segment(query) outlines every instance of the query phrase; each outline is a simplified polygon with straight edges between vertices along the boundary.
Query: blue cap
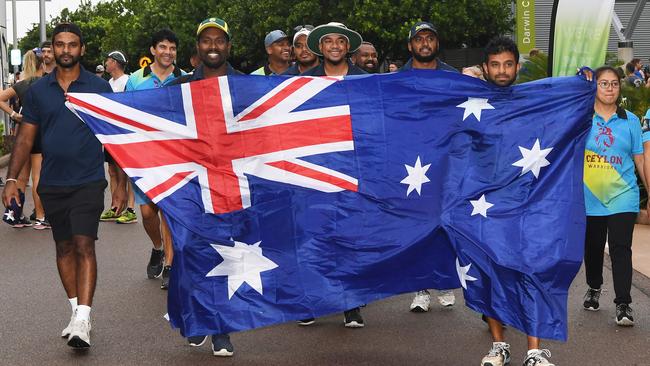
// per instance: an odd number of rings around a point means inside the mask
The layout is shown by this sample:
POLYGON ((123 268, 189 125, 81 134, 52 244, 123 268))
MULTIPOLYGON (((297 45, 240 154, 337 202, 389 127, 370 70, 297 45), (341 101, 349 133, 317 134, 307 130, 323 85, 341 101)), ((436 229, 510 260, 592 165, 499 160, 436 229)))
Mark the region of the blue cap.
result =
POLYGON ((288 39, 288 36, 281 30, 273 30, 266 35, 264 41, 265 47, 269 47, 272 44, 283 39, 288 39))

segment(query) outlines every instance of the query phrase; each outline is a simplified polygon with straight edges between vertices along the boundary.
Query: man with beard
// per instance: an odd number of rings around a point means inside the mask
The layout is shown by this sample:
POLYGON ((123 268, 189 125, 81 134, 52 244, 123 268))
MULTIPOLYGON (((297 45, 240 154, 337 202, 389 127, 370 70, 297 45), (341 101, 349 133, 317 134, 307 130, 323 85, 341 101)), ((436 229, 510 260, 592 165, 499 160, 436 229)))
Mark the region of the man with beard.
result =
MULTIPOLYGON (((126 85, 126 91, 141 90, 156 88, 166 86, 178 77, 186 74, 174 64, 177 53, 178 38, 170 29, 162 29, 153 34, 151 42, 150 51, 154 59, 153 63, 137 71, 130 75, 126 85)), ((134 183, 133 190, 135 194, 135 201, 140 207, 143 226, 153 245, 146 270, 148 279, 163 277, 161 289, 166 289, 165 278, 170 275, 164 271, 165 265, 170 266, 173 258, 173 249, 171 233, 164 217, 158 206, 149 199, 134 183)), ((120 210, 115 212, 119 214, 120 210)))
POLYGON ((373 44, 369 42, 364 41, 356 52, 352 55, 351 60, 354 64, 368 73, 378 73, 379 69, 378 58, 377 52, 373 44))
POLYGON ((307 38, 307 44, 311 52, 319 56, 323 56, 323 62, 319 65, 300 74, 306 76, 340 76, 366 74, 366 72, 353 64, 348 58, 348 54, 356 51, 360 46, 363 41, 361 36, 356 32, 347 28, 344 24, 336 22, 330 22, 330 23, 316 27, 310 33, 307 38))
POLYGON ((51 73, 54 69, 56 65, 53 55, 52 50, 52 43, 49 41, 44 41, 41 45, 41 56, 43 61, 42 66, 45 74, 51 73))
MULTIPOLYGON (((487 82, 500 87, 509 87, 515 82, 520 69, 519 58, 519 52, 516 44, 511 39, 504 37, 496 37, 489 42, 485 49, 484 53, 483 72, 487 82)), ((505 343, 505 338, 503 332, 503 324, 498 320, 490 317, 484 316, 489 326, 490 332, 493 338, 493 345, 489 352, 482 360, 481 366, 502 366, 510 362, 510 347, 508 343, 505 343)), ((540 349, 540 339, 529 335, 527 338, 528 342, 528 350, 523 365, 526 366, 554 366, 546 358, 551 356, 549 351, 540 349)), ((589 80, 592 76, 586 76, 589 80)))
POLYGON ((281 30, 275 30, 268 33, 265 37, 264 43, 266 52, 268 56, 267 63, 263 66, 251 73, 251 75, 279 75, 285 72, 289 68, 291 57, 291 50, 288 36, 281 30))
MULTIPOLYGON (((414 69, 421 69, 438 70, 454 72, 459 72, 454 68, 438 59, 439 45, 438 32, 432 24, 427 22, 418 22, 410 28, 409 37, 408 49, 411 53, 412 57, 399 71, 406 71, 414 69)), ((426 288, 416 293, 410 307, 410 311, 415 312, 428 312, 430 307, 430 293, 426 288)), ((446 290, 437 292, 437 297, 439 304, 445 307, 452 307, 455 303, 455 296, 452 290, 446 290)))
MULTIPOLYGON (((79 62, 85 51, 84 41, 79 27, 71 23, 61 23, 54 28, 52 38, 54 56, 57 66, 54 70, 31 85, 24 99, 23 120, 12 154, 7 176, 7 184, 3 192, 3 203, 7 206, 19 201, 16 185, 16 176, 28 157, 36 134, 42 135, 43 164, 38 190, 51 224, 53 236, 56 246, 56 257, 59 274, 73 311, 70 322, 60 335, 68 338, 68 345, 74 348, 90 348, 90 312, 96 284, 97 268, 95 250, 99 221, 104 201, 103 193, 107 184, 104 173, 102 146, 90 130, 75 114, 65 107, 66 93, 108 93, 113 92, 108 82, 83 69, 79 62)), ((119 177, 120 184, 113 193, 113 200, 121 211, 126 203, 125 177, 122 173, 119 177)))
POLYGON ((402 67, 402 71, 414 69, 428 69, 448 71, 459 72, 455 68, 443 62, 438 58, 439 50, 439 45, 438 32, 432 24, 427 22, 417 22, 411 29, 409 33, 409 38, 408 49, 413 57, 402 67))
POLYGON ((314 26, 307 26, 299 29, 297 33, 294 35, 293 44, 294 54, 296 58, 296 62, 283 73, 283 75, 298 75, 320 64, 319 60, 314 53, 311 52, 307 46, 307 38, 314 26))
MULTIPOLYGON (((188 82, 228 75, 241 75, 242 73, 234 69, 228 61, 231 47, 231 35, 228 24, 224 20, 212 17, 205 20, 199 24, 197 31, 197 39, 196 48, 198 57, 201 62, 192 74, 181 76, 173 81, 168 85, 176 85, 188 82)), ((212 336, 212 351, 214 356, 232 356, 234 353, 234 348, 231 342, 228 334, 216 334, 212 336)), ((198 347, 204 344, 207 339, 207 336, 188 337, 189 346, 198 347)), ((163 273, 169 274, 172 268, 170 260, 163 273)), ((163 284, 167 289, 169 279, 168 274, 163 280, 163 284)))

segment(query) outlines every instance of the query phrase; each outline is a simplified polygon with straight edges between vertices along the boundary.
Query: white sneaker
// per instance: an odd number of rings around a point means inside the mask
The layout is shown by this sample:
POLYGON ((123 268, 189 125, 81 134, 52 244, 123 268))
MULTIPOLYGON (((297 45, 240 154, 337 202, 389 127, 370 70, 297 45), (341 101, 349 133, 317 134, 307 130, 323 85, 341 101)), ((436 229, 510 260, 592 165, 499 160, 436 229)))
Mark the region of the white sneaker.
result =
POLYGON ((454 305, 455 303, 455 296, 453 290, 443 290, 438 292, 437 297, 438 301, 442 307, 450 307, 454 305))
POLYGON ((69 324, 65 327, 61 333, 61 337, 64 338, 68 338, 72 330, 72 328, 75 318, 75 313, 73 313, 70 320, 69 324))
POLYGON ((547 349, 538 349, 536 350, 532 350, 528 351, 526 358, 524 362, 523 366, 556 366, 549 362, 547 358, 551 358, 551 352, 547 349))
POLYGON ((422 290, 417 292, 410 306, 410 311, 415 312, 428 312, 430 305, 430 294, 428 290, 422 290))
POLYGON ((68 339, 68 346, 75 348, 86 348, 90 347, 90 332, 91 328, 89 320, 75 320, 73 323, 71 332, 68 339))
POLYGON ((510 357, 509 344, 502 342, 494 342, 492 348, 487 355, 483 357, 481 365, 484 366, 504 366, 510 362, 510 357))

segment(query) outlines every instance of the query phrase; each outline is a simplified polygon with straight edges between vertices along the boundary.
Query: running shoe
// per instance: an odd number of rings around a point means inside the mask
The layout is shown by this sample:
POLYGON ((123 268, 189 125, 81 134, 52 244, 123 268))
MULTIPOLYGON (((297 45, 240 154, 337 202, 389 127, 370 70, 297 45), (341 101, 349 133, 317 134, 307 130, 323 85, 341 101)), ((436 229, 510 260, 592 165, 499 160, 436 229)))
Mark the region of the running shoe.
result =
POLYGON ((417 292, 410 306, 410 312, 427 312, 430 307, 430 294, 428 290, 422 290, 417 292))
POLYGON ((90 343, 90 332, 91 328, 89 320, 75 320, 73 323, 70 334, 68 340, 68 346, 75 348, 89 348, 91 344, 90 343))
POLYGON ((147 266, 147 275, 149 279, 152 279, 160 277, 163 271, 164 265, 164 250, 157 250, 152 248, 149 262, 147 266))
POLYGON ((20 217, 12 227, 17 228, 30 227, 33 225, 32 223, 27 217, 23 216, 21 217, 20 217))
POLYGON ((68 338, 70 334, 72 331, 73 324, 75 320, 75 314, 73 311, 70 321, 67 326, 63 330, 61 333, 61 337, 64 338, 68 338))
POLYGON ((208 338, 207 334, 206 336, 199 336, 189 337, 187 338, 188 342, 188 344, 192 347, 199 347, 203 345, 208 338))
POLYGON ((634 324, 633 311, 629 305, 630 304, 616 304, 616 321, 617 325, 622 326, 633 326, 634 324))
POLYGON ((36 219, 36 215, 35 208, 32 212, 32 213, 29 217, 29 218, 31 221, 35 221, 36 219))
POLYGON ((555 366, 551 363, 546 359, 551 357, 551 352, 547 349, 540 349, 542 350, 537 349, 537 350, 529 350, 524 361, 523 366, 555 366))
POLYGON ((138 221, 136 213, 131 208, 124 210, 120 216, 114 221, 119 224, 128 224, 137 223, 138 221))
POLYGON ((165 267, 164 265, 163 271, 161 276, 162 278, 161 289, 166 290, 168 289, 169 285, 169 280, 170 276, 171 266, 166 265, 165 267))
POLYGON ((484 366, 504 366, 510 362, 510 350, 509 352, 510 345, 504 342, 494 342, 491 349, 486 356, 483 357, 481 365, 484 366))
POLYGON ((359 307, 352 309, 344 312, 344 323, 345 327, 350 328, 360 328, 364 327, 364 322, 359 307))
POLYGON ((228 334, 221 334, 217 335, 212 335, 212 350, 214 356, 227 357, 233 356, 234 352, 234 348, 231 342, 228 334))
POLYGON ((454 305, 455 303, 455 296, 453 290, 444 290, 438 292, 437 297, 439 304, 444 307, 450 307, 454 305))
POLYGON ((585 310, 594 311, 599 311, 599 300, 602 289, 597 289, 589 288, 584 296, 584 301, 583 306, 585 310))
POLYGON ((101 214, 100 219, 100 221, 115 221, 117 220, 119 216, 118 216, 116 211, 117 209, 116 207, 112 207, 101 214))
POLYGON ((308 319, 304 319, 297 321, 298 325, 303 326, 307 326, 311 325, 315 323, 315 318, 306 318, 308 319))
POLYGON ((33 225, 33 228, 37 230, 40 230, 51 229, 51 225, 46 219, 42 220, 36 219, 33 225))

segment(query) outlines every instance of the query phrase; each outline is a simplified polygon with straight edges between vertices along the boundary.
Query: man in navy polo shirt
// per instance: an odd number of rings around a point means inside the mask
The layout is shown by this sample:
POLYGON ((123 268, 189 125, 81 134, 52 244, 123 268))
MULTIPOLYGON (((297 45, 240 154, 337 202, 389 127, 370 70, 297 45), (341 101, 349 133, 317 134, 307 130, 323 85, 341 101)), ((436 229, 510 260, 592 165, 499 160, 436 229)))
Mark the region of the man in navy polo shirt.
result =
MULTIPOLYGON (((19 203, 16 182, 16 176, 27 159, 36 135, 42 138, 43 162, 38 192, 51 223, 56 249, 57 266, 61 281, 69 299, 73 312, 70 322, 60 335, 68 338, 68 345, 74 348, 86 348, 90 346, 90 312, 96 284, 97 268, 95 250, 100 215, 103 209, 104 190, 107 185, 104 174, 102 146, 87 126, 65 106, 66 92, 109 93, 113 91, 107 82, 82 68, 79 62, 85 51, 84 41, 79 27, 71 23, 61 23, 54 28, 52 38, 54 56, 57 66, 53 72, 32 84, 23 102, 23 123, 14 146, 7 175, 8 183, 3 192, 3 203, 8 207, 14 200, 19 203)), ((126 176, 120 173, 117 187, 113 194, 113 200, 121 212, 126 202, 126 176)))
POLYGON ((434 26, 428 22, 418 22, 412 26, 409 35, 408 49, 412 56, 400 71, 404 71, 414 69, 430 69, 437 70, 459 72, 455 68, 445 63, 438 58, 439 50, 439 45, 438 32, 434 26))

